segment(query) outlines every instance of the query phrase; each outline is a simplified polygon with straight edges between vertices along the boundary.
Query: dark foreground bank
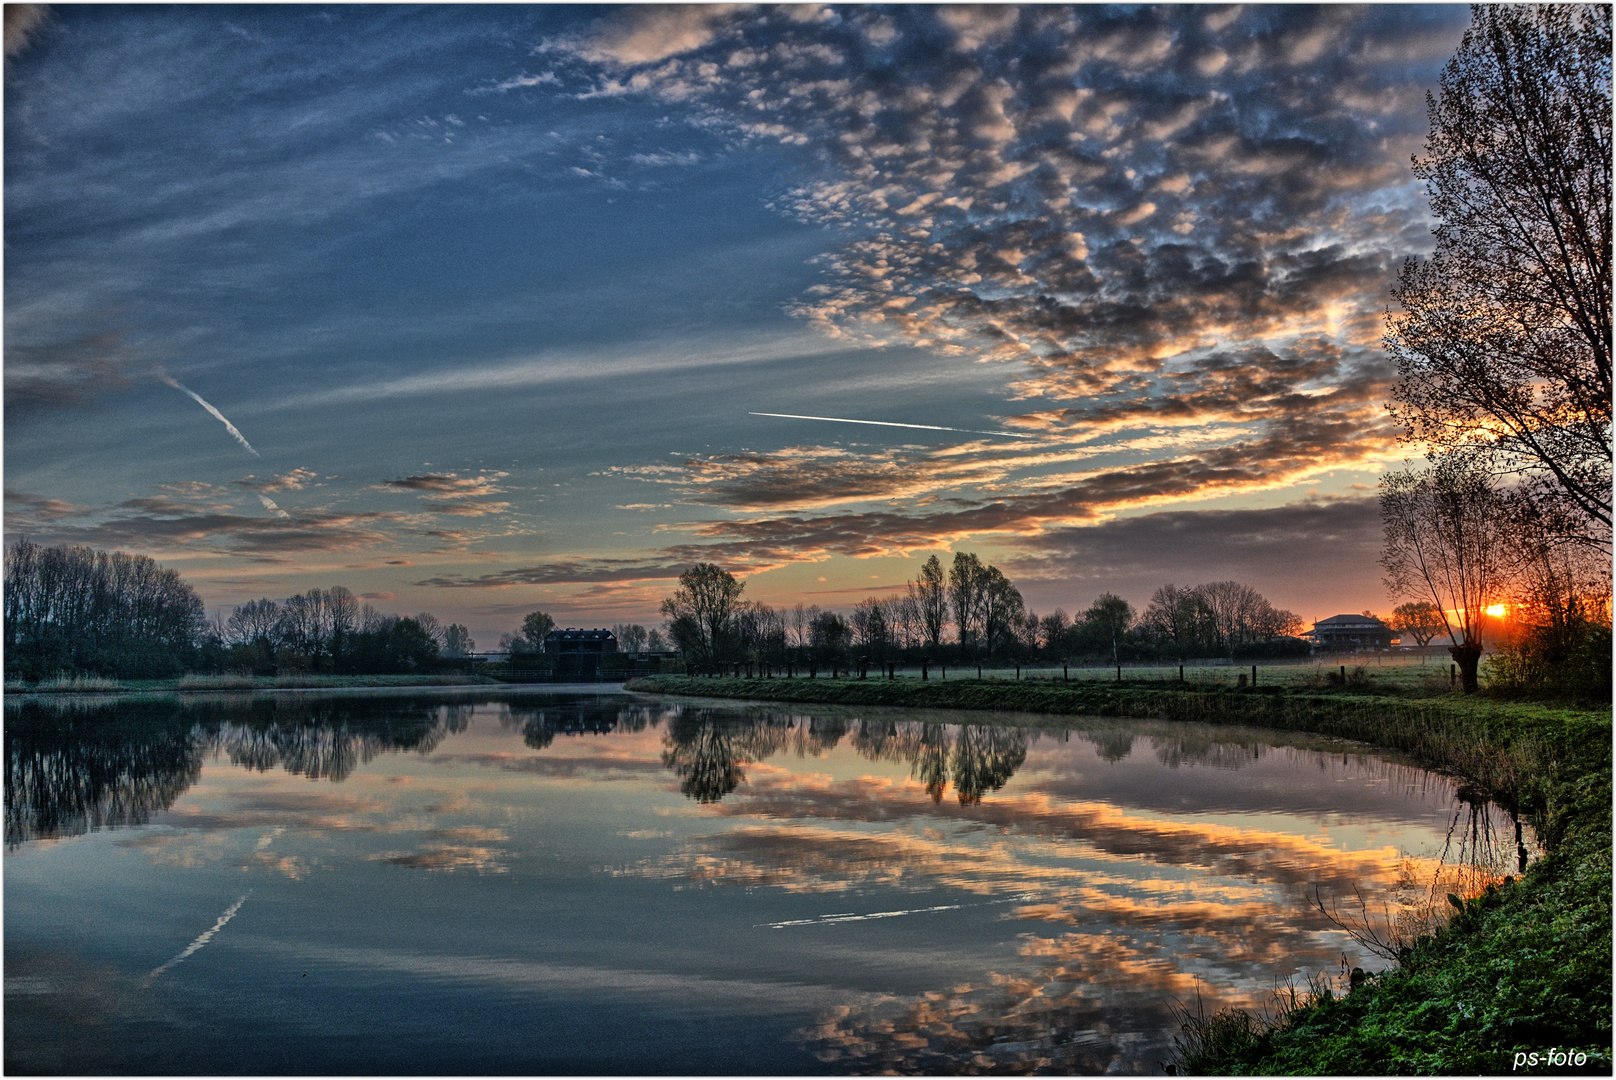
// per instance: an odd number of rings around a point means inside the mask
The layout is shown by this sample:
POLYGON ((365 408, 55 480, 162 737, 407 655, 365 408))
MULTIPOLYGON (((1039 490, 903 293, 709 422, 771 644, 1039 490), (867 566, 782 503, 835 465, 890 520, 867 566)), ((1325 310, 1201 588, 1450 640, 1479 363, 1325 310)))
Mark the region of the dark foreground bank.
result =
POLYGON ((1447 697, 1421 700, 1282 690, 1181 691, 1149 686, 951 681, 766 680, 656 677, 626 684, 634 691, 758 700, 1138 717, 1257 725, 1352 738, 1412 754, 1427 766, 1462 778, 1478 800, 1493 800, 1531 823, 1546 854, 1523 874, 1468 900, 1453 897, 1454 916, 1445 928, 1406 947, 1389 970, 1363 978, 1349 994, 1336 995, 1320 981, 1318 992, 1278 998, 1269 1014, 1187 1015, 1181 1065, 1189 1073, 1256 1074, 1611 1073, 1612 922, 1611 712, 1447 697))

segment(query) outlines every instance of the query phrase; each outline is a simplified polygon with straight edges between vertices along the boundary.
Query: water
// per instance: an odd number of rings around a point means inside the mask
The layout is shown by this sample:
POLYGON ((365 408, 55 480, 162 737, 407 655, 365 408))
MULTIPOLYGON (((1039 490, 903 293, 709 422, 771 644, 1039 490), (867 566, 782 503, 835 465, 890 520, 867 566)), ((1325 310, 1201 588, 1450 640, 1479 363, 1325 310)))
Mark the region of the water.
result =
POLYGON ((201 698, 157 703, 7 705, 4 1059, 8 1071, 92 1073, 558 1073, 1159 1072, 1171 1058, 1175 1003, 1260 1005, 1285 980, 1384 966, 1314 905, 1372 909, 1428 879, 1477 817, 1447 780, 1351 743, 1255 730, 1093 719, 1062 733, 991 724, 987 714, 678 701, 564 688, 552 691, 201 698))

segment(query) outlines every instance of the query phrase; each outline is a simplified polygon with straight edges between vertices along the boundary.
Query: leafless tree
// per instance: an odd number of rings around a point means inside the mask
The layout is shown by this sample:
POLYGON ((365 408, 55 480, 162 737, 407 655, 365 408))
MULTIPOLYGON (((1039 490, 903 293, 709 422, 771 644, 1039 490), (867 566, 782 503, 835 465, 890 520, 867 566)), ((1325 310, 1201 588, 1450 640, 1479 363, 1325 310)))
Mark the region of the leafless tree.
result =
POLYGON ((1572 524, 1575 538, 1609 550, 1611 521, 1612 275, 1611 8, 1607 5, 1475 5, 1473 24, 1441 78, 1440 97, 1427 97, 1431 127, 1424 157, 1414 160, 1414 173, 1425 181, 1437 224, 1435 251, 1427 261, 1410 260, 1393 294, 1403 310, 1389 315, 1386 343, 1402 374, 1391 409, 1413 439, 1440 453, 1465 448, 1485 453, 1492 469, 1518 475, 1521 491, 1562 512, 1544 518, 1572 524))
POLYGON ((714 564, 700 563, 681 574, 679 588, 662 602, 662 615, 675 622, 685 617, 696 632, 693 642, 699 663, 718 660, 725 646, 725 638, 745 584, 714 564))
POLYGON ((1430 600, 1409 601, 1396 607, 1390 624, 1392 628, 1413 638, 1416 644, 1423 647, 1446 628, 1441 613, 1430 600))
POLYGON ((974 553, 957 552, 948 573, 948 597, 953 609, 957 636, 961 645, 969 645, 976 641, 981 631, 981 613, 987 568, 974 553))
POLYGON ((932 555, 922 566, 919 577, 908 585, 909 597, 915 605, 924 629, 927 644, 933 648, 940 646, 943 632, 947 623, 949 606, 946 577, 941 563, 937 555, 932 555))
POLYGON ((1430 601, 1441 614, 1465 693, 1475 693, 1487 609, 1503 600, 1507 591, 1511 542, 1507 502, 1483 462, 1458 453, 1439 456, 1429 469, 1387 472, 1381 480, 1380 503, 1384 529, 1383 565, 1391 594, 1430 601))

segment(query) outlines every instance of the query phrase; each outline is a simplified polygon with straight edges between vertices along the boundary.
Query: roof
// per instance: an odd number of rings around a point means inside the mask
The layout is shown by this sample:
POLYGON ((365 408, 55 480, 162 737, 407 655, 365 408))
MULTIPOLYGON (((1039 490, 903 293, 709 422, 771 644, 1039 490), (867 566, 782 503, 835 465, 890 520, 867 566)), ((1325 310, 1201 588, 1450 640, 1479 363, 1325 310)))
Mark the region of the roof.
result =
POLYGON ((615 640, 615 635, 608 629, 592 629, 568 628, 549 631, 544 641, 596 641, 615 640))
POLYGON ((1340 614, 1315 623, 1315 628, 1362 628, 1391 629, 1381 620, 1372 616, 1344 614, 1340 614))

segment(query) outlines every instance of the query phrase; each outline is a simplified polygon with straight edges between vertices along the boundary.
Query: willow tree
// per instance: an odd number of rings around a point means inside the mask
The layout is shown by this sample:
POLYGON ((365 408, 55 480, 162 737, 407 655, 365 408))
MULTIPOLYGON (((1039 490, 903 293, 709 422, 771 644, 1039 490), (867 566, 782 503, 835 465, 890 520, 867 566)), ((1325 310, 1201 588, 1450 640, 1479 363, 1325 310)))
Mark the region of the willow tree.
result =
POLYGON ((1565 536, 1608 549, 1611 523, 1612 285, 1611 7, 1603 5, 1474 6, 1473 24, 1441 77, 1440 95, 1428 97, 1430 136, 1413 172, 1425 182, 1436 224, 1434 251, 1428 260, 1409 260, 1392 295, 1403 309, 1389 316, 1385 342, 1402 375, 1390 409, 1412 439, 1439 453, 1457 450, 1486 454, 1494 471, 1516 475, 1518 488, 1541 506, 1540 518, 1565 536))
POLYGON ((1466 694, 1476 692, 1487 609, 1503 601, 1509 586, 1508 554, 1513 548, 1507 502, 1484 463, 1469 455, 1440 455, 1429 469, 1389 472, 1380 479, 1380 505, 1384 529, 1382 562, 1391 594, 1430 602, 1439 611, 1466 694))

